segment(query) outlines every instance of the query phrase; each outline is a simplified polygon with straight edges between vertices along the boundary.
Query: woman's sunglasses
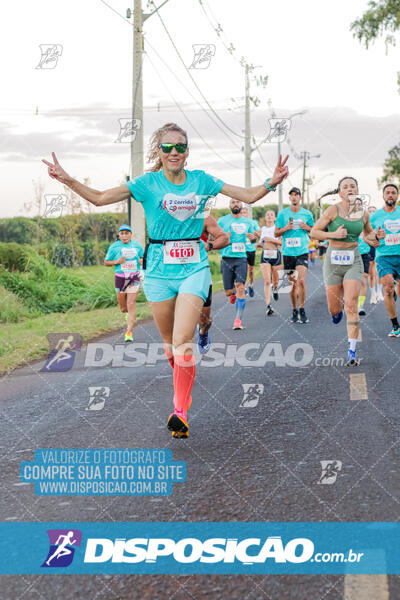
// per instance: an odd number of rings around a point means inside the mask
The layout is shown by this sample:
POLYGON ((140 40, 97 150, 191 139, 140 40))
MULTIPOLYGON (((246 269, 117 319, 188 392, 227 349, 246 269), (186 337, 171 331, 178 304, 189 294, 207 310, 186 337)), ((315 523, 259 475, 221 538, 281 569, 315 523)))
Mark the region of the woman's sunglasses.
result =
POLYGON ((187 144, 185 143, 179 143, 175 144, 167 143, 160 143, 159 146, 161 148, 162 152, 167 154, 171 152, 174 147, 178 153, 185 153, 187 149, 187 144))

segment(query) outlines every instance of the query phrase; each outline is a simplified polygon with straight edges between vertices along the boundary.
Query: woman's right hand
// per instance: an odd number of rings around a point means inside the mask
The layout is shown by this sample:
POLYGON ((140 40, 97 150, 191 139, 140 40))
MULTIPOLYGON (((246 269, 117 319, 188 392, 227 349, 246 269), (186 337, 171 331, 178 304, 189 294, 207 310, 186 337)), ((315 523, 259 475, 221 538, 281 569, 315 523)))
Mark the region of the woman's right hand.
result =
POLYGON ((344 226, 343 224, 334 232, 334 237, 336 238, 343 239, 347 237, 347 230, 344 226))
POLYGON ((48 173, 50 177, 66 185, 73 179, 68 175, 68 174, 61 166, 58 161, 54 152, 52 152, 52 156, 54 163, 53 164, 43 159, 42 158, 42 162, 48 166, 48 173))

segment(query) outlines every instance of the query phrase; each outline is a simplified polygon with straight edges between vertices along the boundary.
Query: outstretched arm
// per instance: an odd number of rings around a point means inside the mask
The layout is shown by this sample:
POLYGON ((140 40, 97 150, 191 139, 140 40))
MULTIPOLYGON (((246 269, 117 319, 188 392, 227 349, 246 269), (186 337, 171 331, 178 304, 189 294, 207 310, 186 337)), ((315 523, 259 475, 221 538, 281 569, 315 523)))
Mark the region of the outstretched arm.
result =
MULTIPOLYGON (((224 184, 220 193, 239 200, 247 204, 253 204, 265 196, 269 191, 264 184, 250 188, 246 188, 229 184, 224 184)), ((281 154, 274 171, 273 175, 269 180, 270 187, 275 187, 281 183, 288 175, 289 171, 286 163, 288 159, 288 154, 283 161, 281 154)))
POLYGON ((69 175, 60 165, 54 152, 52 154, 54 164, 42 159, 42 162, 48 166, 48 173, 50 177, 62 183, 71 189, 77 194, 95 206, 101 206, 122 201, 130 197, 130 192, 128 188, 125 184, 117 187, 108 189, 104 191, 99 191, 81 183, 69 175))

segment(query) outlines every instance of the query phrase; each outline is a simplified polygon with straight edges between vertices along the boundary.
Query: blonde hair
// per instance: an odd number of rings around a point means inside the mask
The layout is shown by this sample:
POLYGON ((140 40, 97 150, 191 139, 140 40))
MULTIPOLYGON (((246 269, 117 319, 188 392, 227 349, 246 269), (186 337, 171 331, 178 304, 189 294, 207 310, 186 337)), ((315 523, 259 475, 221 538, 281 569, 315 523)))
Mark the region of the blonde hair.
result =
POLYGON ((181 135, 185 137, 186 143, 188 143, 188 137, 186 131, 185 131, 175 123, 166 123, 161 127, 154 132, 150 140, 149 149, 147 156, 147 159, 149 163, 153 162, 154 164, 147 171, 152 172, 160 171, 162 168, 162 162, 158 155, 159 145, 165 133, 172 131, 180 133, 181 135))

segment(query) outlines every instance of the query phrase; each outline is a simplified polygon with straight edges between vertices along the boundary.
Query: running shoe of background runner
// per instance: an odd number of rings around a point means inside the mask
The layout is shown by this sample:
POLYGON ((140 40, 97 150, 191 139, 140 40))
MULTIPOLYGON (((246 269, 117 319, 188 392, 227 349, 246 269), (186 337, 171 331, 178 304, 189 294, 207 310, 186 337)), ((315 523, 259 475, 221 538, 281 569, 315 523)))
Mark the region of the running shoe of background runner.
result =
POLYGON ((365 316, 366 314, 366 312, 363 306, 358 309, 358 314, 361 316, 365 316))
POLYGON ((304 308, 300 308, 299 313, 299 318, 298 320, 299 322, 304 324, 309 322, 309 320, 306 315, 305 310, 304 308))
POLYGON ((208 332, 204 334, 200 334, 200 330, 198 327, 198 338, 197 343, 199 351, 202 355, 208 352, 211 346, 208 332))
POLYGON ((267 305, 266 310, 266 315, 269 316, 273 314, 274 312, 273 307, 272 309, 271 305, 267 305))
POLYGON ((254 297, 254 290, 253 286, 249 285, 248 288, 248 292, 250 297, 254 297))
POLYGON ((394 327, 390 332, 389 331, 388 337, 400 337, 400 328, 395 329, 394 327))
POLYGON ((348 356, 347 359, 346 366, 359 366, 359 361, 356 357, 356 351, 350 350, 349 348, 348 352, 348 356))
POLYGON ((272 286, 272 290, 273 298, 276 302, 277 301, 279 300, 279 295, 277 289, 272 286))
POLYGON ((371 304, 377 304, 377 294, 375 290, 376 289, 371 289, 370 305, 371 304))
POLYGON ((125 342, 133 342, 132 332, 128 331, 125 334, 125 342))
POLYGON ((236 294, 233 294, 229 296, 229 300, 231 304, 235 304, 236 300, 236 294))
POLYGON ((234 322, 233 329, 236 330, 242 330, 243 328, 242 321, 238 318, 236 318, 234 322))
POLYGON ((377 300, 380 301, 384 301, 384 297, 382 292, 380 288, 378 288, 377 296, 377 300))
POLYGON ((334 324, 338 324, 342 319, 343 315, 343 311, 341 311, 336 315, 332 315, 332 320, 334 324))
POLYGON ((295 323, 299 322, 299 316, 298 311, 297 309, 293 309, 293 311, 291 319, 292 322, 295 323))

